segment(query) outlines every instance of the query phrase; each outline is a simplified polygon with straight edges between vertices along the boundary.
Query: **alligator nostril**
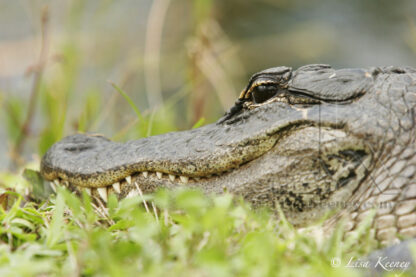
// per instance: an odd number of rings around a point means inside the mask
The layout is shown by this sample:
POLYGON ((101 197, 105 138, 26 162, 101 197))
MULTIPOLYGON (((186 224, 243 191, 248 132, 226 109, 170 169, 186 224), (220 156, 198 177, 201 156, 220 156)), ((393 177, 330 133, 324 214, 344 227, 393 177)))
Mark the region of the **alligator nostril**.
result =
POLYGON ((73 153, 77 153, 92 149, 95 147, 93 145, 89 145, 83 144, 81 145, 74 145, 68 146, 64 148, 65 151, 73 153))

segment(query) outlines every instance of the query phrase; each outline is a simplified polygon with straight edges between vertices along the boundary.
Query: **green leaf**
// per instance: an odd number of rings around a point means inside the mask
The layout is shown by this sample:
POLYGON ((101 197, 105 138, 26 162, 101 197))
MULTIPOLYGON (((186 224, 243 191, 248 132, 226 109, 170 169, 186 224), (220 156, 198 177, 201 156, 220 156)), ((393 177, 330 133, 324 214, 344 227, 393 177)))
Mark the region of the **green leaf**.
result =
POLYGON ((44 181, 40 173, 40 172, 33 170, 29 169, 25 169, 23 173, 23 177, 32 185, 33 190, 31 195, 34 199, 39 200, 46 200, 53 192, 51 188, 48 183, 44 181))
POLYGON ((46 244, 47 242, 48 247, 52 247, 56 245, 63 237, 63 232, 65 227, 63 214, 64 212, 64 203, 65 205, 64 198, 62 192, 63 188, 58 187, 58 193, 56 199, 56 203, 55 208, 53 214, 52 220, 48 229, 47 240, 46 244))

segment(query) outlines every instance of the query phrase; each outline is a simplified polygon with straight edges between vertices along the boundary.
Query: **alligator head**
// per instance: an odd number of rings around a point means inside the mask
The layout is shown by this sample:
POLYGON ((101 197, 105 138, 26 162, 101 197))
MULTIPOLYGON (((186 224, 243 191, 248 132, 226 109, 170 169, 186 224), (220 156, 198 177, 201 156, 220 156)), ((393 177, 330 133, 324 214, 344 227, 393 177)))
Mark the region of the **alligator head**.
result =
MULTIPOLYGON (((150 192, 162 187, 169 188, 184 186, 200 189, 208 193, 219 193, 226 191, 242 196, 255 205, 267 205, 275 207, 278 203, 289 220, 296 225, 306 225, 340 204, 343 211, 349 213, 354 218, 372 207, 363 208, 363 203, 373 198, 378 199, 390 191, 394 196, 385 198, 393 203, 393 210, 399 198, 405 202, 416 198, 415 168, 416 164, 415 131, 416 70, 408 68, 392 68, 346 69, 336 70, 326 65, 307 65, 296 70, 286 67, 276 67, 258 73, 253 76, 230 111, 216 123, 192 130, 165 134, 122 143, 113 142, 101 136, 79 134, 67 137, 51 147, 43 158, 41 164, 41 172, 45 179, 63 184, 76 191, 84 190, 106 202, 108 193, 115 193, 119 198, 135 195, 137 191, 150 192)), ((407 234, 416 234, 416 227, 407 234)), ((398 215, 394 214, 395 223, 398 215)))

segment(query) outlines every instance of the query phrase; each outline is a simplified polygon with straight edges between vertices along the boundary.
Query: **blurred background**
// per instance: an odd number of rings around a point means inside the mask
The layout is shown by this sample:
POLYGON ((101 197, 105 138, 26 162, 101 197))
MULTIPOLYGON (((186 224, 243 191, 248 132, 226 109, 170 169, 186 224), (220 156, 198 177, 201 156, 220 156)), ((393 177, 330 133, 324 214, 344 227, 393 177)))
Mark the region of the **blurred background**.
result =
POLYGON ((327 63, 337 67, 359 67, 389 65, 403 65, 416 66, 416 0, 391 1, 383 0, 259 0, 247 1, 227 0, 117 0, 88 1, 80 0, 0 0, 0 170, 18 169, 30 162, 38 164, 39 158, 52 144, 64 136, 78 132, 100 133, 114 140, 123 141, 170 131, 183 130, 213 122, 230 108, 252 74, 266 68, 283 65, 295 68, 307 63, 327 63))

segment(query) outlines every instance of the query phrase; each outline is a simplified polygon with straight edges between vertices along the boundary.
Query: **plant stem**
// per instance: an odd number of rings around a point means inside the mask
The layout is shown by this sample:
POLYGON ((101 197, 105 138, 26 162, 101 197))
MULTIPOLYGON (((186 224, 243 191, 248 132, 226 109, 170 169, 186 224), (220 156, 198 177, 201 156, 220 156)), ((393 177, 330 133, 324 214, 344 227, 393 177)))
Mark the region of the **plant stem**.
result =
POLYGON ((34 79, 33 84, 30 95, 28 110, 25 120, 20 129, 19 135, 10 154, 11 156, 11 167, 21 164, 23 160, 21 156, 26 138, 30 133, 30 129, 35 112, 36 108, 36 104, 40 88, 42 78, 47 59, 49 47, 49 12, 47 6, 45 6, 42 11, 41 22, 41 48, 38 61, 31 71, 33 71, 34 75, 34 79))

